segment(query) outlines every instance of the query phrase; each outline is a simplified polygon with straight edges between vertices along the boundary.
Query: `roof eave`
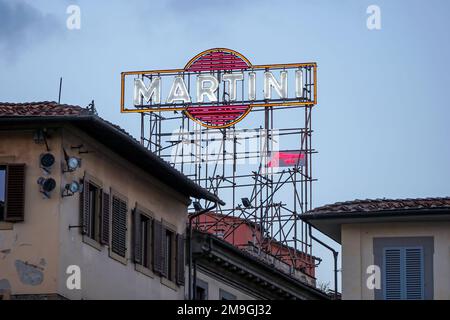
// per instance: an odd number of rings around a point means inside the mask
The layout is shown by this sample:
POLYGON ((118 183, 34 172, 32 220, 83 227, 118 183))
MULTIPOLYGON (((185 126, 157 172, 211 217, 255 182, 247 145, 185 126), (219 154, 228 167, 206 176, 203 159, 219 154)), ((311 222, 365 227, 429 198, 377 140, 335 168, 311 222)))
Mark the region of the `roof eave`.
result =
POLYGON ((172 184, 162 181, 171 186, 179 186, 181 181, 181 190, 186 191, 185 194, 195 198, 199 198, 224 205, 225 203, 215 195, 195 183, 180 172, 172 167, 166 162, 152 153, 143 146, 129 136, 124 132, 97 116, 92 114, 85 114, 87 115, 45 116, 0 116, 0 123, 17 123, 52 122, 56 123, 61 122, 69 122, 73 123, 88 122, 93 122, 96 126, 100 126, 124 140, 122 141, 129 144, 134 148, 144 157, 146 157, 158 165, 160 169, 170 173, 173 177, 168 177, 178 181, 172 184))

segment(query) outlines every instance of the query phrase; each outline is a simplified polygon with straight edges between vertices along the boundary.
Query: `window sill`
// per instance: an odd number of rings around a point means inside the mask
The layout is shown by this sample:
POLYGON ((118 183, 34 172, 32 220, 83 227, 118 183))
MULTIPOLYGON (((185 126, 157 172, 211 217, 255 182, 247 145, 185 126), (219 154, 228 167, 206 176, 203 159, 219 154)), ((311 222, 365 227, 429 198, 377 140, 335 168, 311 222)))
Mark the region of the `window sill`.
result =
POLYGON ((95 249, 98 249, 96 250, 101 251, 102 247, 100 243, 86 235, 83 235, 83 243, 87 244, 95 249))
POLYGON ((139 264, 135 264, 135 270, 151 278, 154 278, 155 275, 154 274, 150 269, 144 266, 139 264))
POLYGON ((161 284, 162 284, 171 289, 175 291, 178 291, 178 286, 172 281, 164 277, 161 277, 161 284))
POLYGON ((109 253, 109 257, 119 262, 124 265, 127 265, 127 261, 126 257, 123 257, 119 255, 112 251, 112 250, 110 247, 109 253))
POLYGON ((6 222, 2 221, 0 223, 0 230, 13 230, 14 224, 10 222, 6 222))

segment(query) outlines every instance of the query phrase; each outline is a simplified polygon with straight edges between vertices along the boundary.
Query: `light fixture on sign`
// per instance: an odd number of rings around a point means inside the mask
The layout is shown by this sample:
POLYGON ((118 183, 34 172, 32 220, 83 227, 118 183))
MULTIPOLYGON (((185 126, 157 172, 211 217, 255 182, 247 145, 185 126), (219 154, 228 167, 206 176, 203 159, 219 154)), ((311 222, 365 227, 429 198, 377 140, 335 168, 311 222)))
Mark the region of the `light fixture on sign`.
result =
POLYGON ((251 203, 249 199, 245 197, 246 198, 243 198, 241 199, 242 203, 243 204, 245 208, 250 208, 252 207, 251 203))
POLYGON ((64 149, 64 153, 66 165, 66 169, 63 169, 63 172, 72 172, 81 167, 81 159, 76 157, 71 156, 70 157, 64 149))
POLYGON ((50 170, 53 165, 55 162, 55 157, 50 153, 45 153, 40 156, 40 166, 46 173, 50 173, 51 170, 50 170))
POLYGON ((83 189, 83 185, 80 183, 76 181, 72 181, 71 183, 67 183, 62 193, 62 197, 72 196, 76 193, 81 193, 83 189))
POLYGON ((50 198, 50 193, 55 189, 56 185, 56 181, 52 178, 45 178, 41 177, 37 180, 37 183, 40 187, 40 192, 44 194, 47 198, 50 198))
POLYGON ((201 202, 195 201, 193 202, 193 206, 195 210, 195 211, 199 212, 199 211, 203 210, 203 208, 201 204, 199 203, 201 202))

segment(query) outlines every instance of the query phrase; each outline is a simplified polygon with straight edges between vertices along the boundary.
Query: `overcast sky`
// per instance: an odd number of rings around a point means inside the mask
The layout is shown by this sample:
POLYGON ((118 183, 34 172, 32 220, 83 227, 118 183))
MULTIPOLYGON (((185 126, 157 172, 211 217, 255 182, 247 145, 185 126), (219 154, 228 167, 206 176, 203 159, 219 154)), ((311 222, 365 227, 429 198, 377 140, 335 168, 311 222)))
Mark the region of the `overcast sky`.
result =
MULTIPOLYGON (((450 115, 448 99, 450 72, 449 0, 420 0, 367 0, 223 1, 202 0, 136 1, 0 0, 0 101, 19 102, 57 100, 59 77, 64 77, 62 102, 84 106, 94 99, 99 115, 123 127, 134 135, 138 136, 138 116, 119 114, 120 71, 182 67, 194 55, 208 48, 227 47, 241 52, 255 64, 317 61, 319 67, 318 104, 313 116, 314 144, 319 153, 314 160, 314 174, 319 179, 314 188, 314 206, 359 198, 395 198, 447 196, 450 177, 450 115), (69 4, 79 5, 81 12, 81 30, 69 30, 66 26, 66 9, 69 4), (381 30, 368 30, 366 9, 373 3, 381 8, 381 30)), ((332 281, 330 253, 319 248, 315 253, 325 260, 319 271, 319 281, 332 281)))

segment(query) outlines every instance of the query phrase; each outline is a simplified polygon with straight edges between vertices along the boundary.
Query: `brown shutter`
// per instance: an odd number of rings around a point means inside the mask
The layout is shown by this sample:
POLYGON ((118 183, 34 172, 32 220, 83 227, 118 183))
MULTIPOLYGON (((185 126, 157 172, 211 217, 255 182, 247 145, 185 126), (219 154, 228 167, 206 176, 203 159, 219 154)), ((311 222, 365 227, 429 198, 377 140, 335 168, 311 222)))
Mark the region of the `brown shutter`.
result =
POLYGON ((153 270, 157 273, 162 274, 163 272, 162 255, 163 250, 162 246, 163 232, 162 222, 155 220, 153 222, 153 270))
POLYGON ((126 202, 114 196, 113 195, 112 206, 112 242, 111 240, 112 251, 120 256, 125 257, 126 253, 126 243, 127 221, 127 206, 126 202))
POLYGON ((13 222, 20 221, 24 221, 25 194, 25 164, 8 164, 6 172, 6 211, 4 216, 4 220, 13 222))
POLYGON ((177 234, 177 239, 176 237, 177 245, 177 253, 176 268, 177 266, 176 275, 176 281, 178 285, 184 285, 185 283, 185 240, 182 234, 177 234))
POLYGON ((110 201, 110 196, 108 193, 104 192, 102 194, 102 209, 101 234, 101 238, 100 240, 102 244, 109 245, 110 221, 110 210, 111 212, 110 206, 111 208, 110 201))
POLYGON ((141 232, 141 215, 139 211, 140 210, 134 209, 133 214, 133 250, 134 262, 140 264, 142 263, 142 248, 141 237, 142 239, 141 232))
POLYGON ((80 214, 81 226, 82 226, 81 230, 82 234, 88 234, 88 233, 90 229, 89 208, 90 207, 89 202, 89 179, 85 176, 83 179, 83 188, 80 199, 80 214))

